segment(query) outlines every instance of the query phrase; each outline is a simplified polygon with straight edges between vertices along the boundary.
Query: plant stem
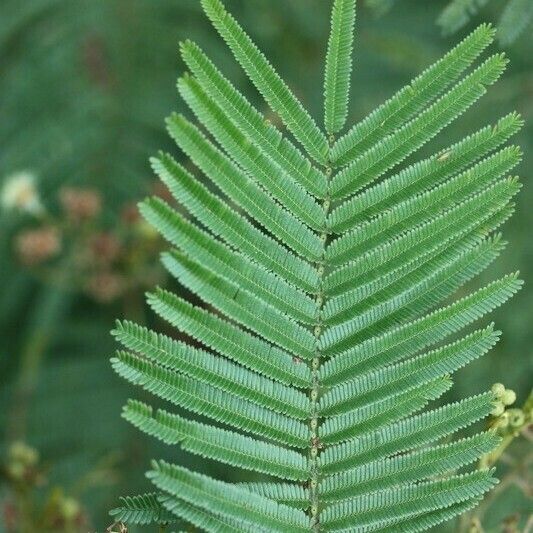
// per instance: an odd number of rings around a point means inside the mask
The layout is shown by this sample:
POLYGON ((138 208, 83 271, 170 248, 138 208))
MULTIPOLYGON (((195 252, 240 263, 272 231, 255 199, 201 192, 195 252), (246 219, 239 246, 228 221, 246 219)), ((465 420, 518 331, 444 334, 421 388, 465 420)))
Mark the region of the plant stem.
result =
POLYGON ((13 395, 12 406, 7 433, 8 440, 24 440, 27 432, 27 417, 29 404, 37 386, 43 358, 52 339, 55 327, 61 322, 61 317, 66 311, 65 293, 59 289, 47 287, 43 289, 34 311, 31 325, 32 329, 21 352, 18 382, 13 395))

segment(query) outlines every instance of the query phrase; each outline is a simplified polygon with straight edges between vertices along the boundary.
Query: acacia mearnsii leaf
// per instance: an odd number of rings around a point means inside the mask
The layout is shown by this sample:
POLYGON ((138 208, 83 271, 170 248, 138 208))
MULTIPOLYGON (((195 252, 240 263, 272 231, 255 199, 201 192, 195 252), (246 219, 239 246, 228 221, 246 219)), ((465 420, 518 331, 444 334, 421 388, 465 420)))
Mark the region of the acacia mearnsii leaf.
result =
POLYGON ((396 394, 336 416, 328 417, 321 427, 320 439, 323 444, 335 444, 355 438, 407 417, 423 409, 430 401, 438 398, 450 388, 452 383, 449 377, 437 379, 431 382, 419 385, 402 393, 396 394))
POLYGON ((489 238, 470 248, 453 261, 449 268, 439 268, 434 275, 430 276, 428 280, 416 283, 413 291, 405 290, 400 292, 399 296, 391 298, 391 312, 387 313, 379 310, 380 319, 375 318, 372 325, 367 327, 357 335, 357 338, 384 333, 397 325, 422 316, 428 311, 445 301, 467 282, 485 270, 500 254, 505 247, 505 243, 501 241, 500 236, 496 234, 495 238, 489 238), (398 305, 401 300, 405 303, 404 308, 398 305))
POLYGON ((367 339, 372 336, 377 336, 402 323, 422 316, 429 310, 446 298, 467 281, 485 269, 498 255, 501 249, 501 243, 497 239, 483 242, 479 245, 469 249, 464 253, 460 254, 448 263, 439 266, 428 275, 422 275, 420 280, 412 277, 408 280, 413 284, 406 284, 404 280, 396 286, 390 295, 385 292, 379 294, 382 303, 375 304, 370 300, 364 305, 355 309, 350 309, 345 321, 326 330, 325 336, 329 331, 333 336, 341 332, 343 339, 336 346, 335 350, 339 350, 343 346, 354 345, 367 339))
POLYGON ((386 489, 333 504, 324 511, 323 518, 324 524, 336 530, 345 530, 359 533, 379 530, 384 526, 391 525, 404 518, 416 516, 429 512, 439 510, 475 497, 479 497, 492 488, 498 481, 492 477, 492 471, 478 471, 468 474, 453 476, 444 479, 386 489))
POLYGON ((361 374, 354 379, 343 383, 327 391, 320 401, 319 410, 322 416, 337 415, 356 408, 360 408, 411 389, 421 384, 430 382, 440 377, 451 374, 472 361, 482 356, 494 346, 502 333, 494 330, 492 325, 483 330, 479 330, 458 341, 414 358, 408 359, 398 364, 382 367, 376 370, 361 374))
POLYGON ((412 286, 424 284, 425 288, 415 301, 395 313, 389 323, 398 316, 402 320, 422 315, 429 309, 443 300, 465 283, 485 269, 501 253, 506 244, 498 234, 487 238, 475 233, 469 235, 452 246, 445 241, 435 252, 426 256, 420 260, 412 260, 387 273, 374 272, 366 282, 351 290, 328 300, 322 311, 322 320, 329 325, 342 323, 373 307, 376 300, 392 302, 412 286), (444 277, 451 272, 451 277, 444 277))
POLYGON ((501 235, 496 234, 471 247, 456 260, 452 262, 451 270, 441 269, 435 276, 432 283, 427 286, 427 289, 411 299, 404 309, 399 309, 378 323, 369 330, 374 334, 383 332, 400 323, 420 317, 433 308, 445 301, 466 283, 480 274, 496 259, 505 248, 506 242, 501 240, 501 235), (445 278, 444 272, 448 272, 449 278, 445 278))
POLYGON ((326 176, 311 163, 280 131, 252 106, 249 102, 214 65, 197 44, 186 40, 180 47, 183 59, 200 84, 202 88, 218 106, 226 111, 231 121, 249 138, 252 143, 276 164, 288 178, 291 178, 317 197, 325 197, 327 185, 326 176))
MULTIPOLYGON (((503 278, 468 296, 444 308, 439 309, 421 318, 395 327, 382 334, 378 334, 364 339, 361 343, 355 344, 348 341, 357 337, 357 330, 356 321, 349 321, 343 324, 329 328, 321 338, 323 354, 332 354, 342 353, 345 358, 347 351, 352 357, 356 353, 361 353, 361 345, 369 341, 373 343, 375 339, 385 338, 390 334, 395 340, 401 332, 408 346, 412 340, 411 348, 418 345, 417 343, 431 340, 425 335, 430 329, 439 339, 458 330, 502 304, 521 287, 521 282, 517 281, 516 275, 512 274, 503 278), (467 316, 466 309, 472 312, 467 316)), ((399 346, 395 346, 399 352, 406 354, 399 346)), ((367 359, 356 357, 358 362, 363 362, 367 359)))
POLYGON ((182 116, 174 113, 167 121, 167 126, 170 134, 179 146, 203 172, 208 177, 213 181, 220 190, 243 208, 249 216, 258 221, 265 228, 297 253, 308 259, 316 259, 320 257, 322 245, 318 236, 281 206, 252 180, 248 175, 206 138, 197 127, 182 116))
POLYGON ((256 145, 232 123, 228 114, 224 109, 216 105, 201 87, 197 80, 187 74, 178 80, 178 88, 182 97, 196 116, 199 122, 203 124, 229 156, 255 181, 291 213, 302 222, 316 230, 323 230, 325 222, 324 211, 315 200, 304 188, 297 184, 282 172, 280 168, 264 155, 259 146, 256 145))
POLYGON ((486 93, 487 87, 496 82, 504 70, 507 62, 503 54, 498 54, 491 57, 421 114, 395 132, 384 138, 374 146, 365 152, 347 167, 339 172, 331 181, 331 192, 333 198, 343 198, 358 191, 367 186, 388 170, 392 168, 418 149, 464 112, 482 96, 486 93))
POLYGON ((303 290, 314 292, 318 287, 319 279, 315 269, 305 261, 294 255, 275 240, 261 231, 210 191, 168 155, 161 154, 158 158, 152 158, 152 165, 154 170, 168 187, 175 198, 182 204, 203 224, 213 233, 219 236, 229 244, 264 266, 303 290))
MULTIPOLYGON (((494 184, 470 198, 438 215, 432 219, 398 236, 385 240, 378 246, 350 260, 331 272, 325 279, 323 288, 327 294, 333 296, 357 287, 359 283, 368 281, 366 274, 375 271, 379 268, 386 269, 384 273, 415 259, 421 260, 442 246, 443 241, 451 243, 477 229, 499 212, 505 209, 522 186, 515 178, 506 178, 494 184)), ((344 239, 340 238, 338 244, 334 242, 327 250, 326 256, 335 256, 338 261, 350 257, 354 239, 350 238, 344 239)))
POLYGON ((349 318, 353 317, 352 307, 372 296, 391 287, 398 292, 428 276, 434 275, 440 270, 446 267, 446 258, 453 262, 457 262, 474 247, 482 247, 483 242, 494 243, 487 246, 496 248, 496 254, 504 245, 498 235, 493 235, 494 230, 506 221, 514 209, 514 204, 506 197, 489 199, 490 211, 479 220, 479 214, 475 213, 466 219, 466 228, 460 224, 451 226, 452 231, 450 236, 445 230, 450 227, 447 223, 453 224, 453 219, 439 220, 445 224, 433 225, 429 227, 423 226, 418 230, 408 234, 397 241, 390 242, 365 255, 361 260, 356 260, 339 269, 332 284, 337 286, 324 307, 323 316, 333 323, 343 322, 344 314, 349 318), (417 236, 425 237, 427 249, 420 252, 414 243, 417 236), (432 228, 442 229, 432 235, 427 232, 432 228))
POLYGON ((273 531, 285 531, 304 532, 308 530, 308 518, 302 511, 283 505, 279 504, 236 485, 213 479, 207 476, 192 472, 182 467, 161 461, 153 463, 153 470, 148 473, 149 479, 160 489, 186 501, 196 506, 227 518, 256 524, 260 527, 268 527, 273 531))
POLYGON ((197 295, 204 301, 220 311, 233 320, 243 325, 265 339, 292 353, 298 353, 301 357, 311 359, 315 352, 315 339, 311 332, 280 312, 251 293, 205 268, 198 262, 190 259, 182 253, 176 252, 172 254, 163 254, 163 263, 168 271, 184 286, 197 295))
POLYGON ((375 246, 384 238, 390 238, 429 220, 441 212, 474 194, 481 191, 500 177, 507 173, 521 161, 522 154, 520 148, 513 146, 509 146, 483 160, 471 168, 436 186, 424 192, 398 203, 369 220, 365 220, 349 228, 349 234, 353 241, 352 255, 375 246))
POLYGON ((331 17, 331 28, 327 51, 325 67, 324 98, 325 127, 328 134, 335 134, 343 128, 348 112, 348 106, 354 34, 356 0, 334 0, 331 17))
POLYGON ((308 432, 306 426, 299 421, 242 399, 236 395, 197 381, 186 376, 149 362, 142 358, 128 352, 119 352, 112 360, 113 367, 120 376, 163 399, 201 415, 256 435, 272 439, 284 445, 304 448, 307 443, 308 432))
POLYGON ((457 254, 448 262, 435 261, 424 265, 411 276, 401 280, 385 291, 374 295, 362 305, 350 307, 344 313, 345 321, 331 328, 344 328, 350 331, 349 337, 352 344, 366 340, 369 336, 376 336, 401 323, 424 315, 426 311, 434 307, 470 279, 484 270, 499 254, 503 246, 497 238, 488 240, 457 254), (372 300, 378 296, 382 302, 376 304, 372 300))
POLYGON ((481 25, 441 59, 427 69, 378 108, 362 121, 351 128, 349 132, 338 140, 333 147, 331 154, 332 160, 337 166, 346 164, 352 161, 365 150, 378 142, 385 136, 410 119, 442 93, 470 66, 479 55, 493 41, 494 31, 489 25, 481 25))
POLYGON ((130 400, 123 410, 123 417, 142 431, 161 440, 167 444, 180 444, 183 449, 195 454, 234 466, 288 479, 297 480, 306 480, 308 473, 307 462, 304 456, 294 451, 230 431, 186 419, 178 415, 171 414, 163 410, 158 410, 154 413, 151 407, 143 403, 130 400))
POLYGON ((403 454, 389 458, 379 459, 352 469, 325 478, 321 486, 322 497, 327 501, 341 500, 393 487, 400 484, 414 482, 450 472, 473 462, 494 449, 501 440, 494 432, 485 432, 453 442, 425 448, 408 454, 403 454))
POLYGON ((194 306, 187 301, 169 292, 160 289, 154 294, 148 295, 148 302, 154 311, 168 322, 215 351, 233 360, 238 363, 273 379, 289 384, 304 386, 308 384, 310 372, 306 365, 295 364, 292 355, 270 344, 208 311, 194 306))
POLYGON ((380 457, 385 457, 417 448, 424 445, 442 438, 470 425, 488 415, 493 408, 494 396, 491 392, 471 397, 456 403, 448 404, 436 409, 412 416, 365 434, 355 439, 326 448, 320 458, 321 471, 326 474, 335 474, 361 465, 380 457))
POLYGON ((163 367, 185 374, 195 379, 234 394, 244 399, 287 415, 301 419, 307 418, 309 413, 309 400, 302 392, 235 364, 230 361, 153 331, 133 323, 126 321, 117 323, 113 335, 127 349, 139 354, 163 367))
POLYGON ((233 280, 242 287, 257 295, 261 299, 300 322, 311 323, 316 323, 316 303, 305 293, 242 254, 230 248, 185 218, 179 213, 159 198, 154 198, 141 203, 141 211, 146 220, 156 227, 162 236, 189 256, 197 258, 205 267, 229 280, 233 280))
MULTIPOLYGON (((493 242, 501 248, 505 244, 495 230, 508 219, 514 208, 514 204, 508 201, 508 196, 504 198, 489 199, 488 204, 493 206, 488 217, 483 216, 480 222, 477 213, 466 219, 466 230, 463 224, 458 228, 451 226, 453 230, 451 237, 446 233, 437 232, 438 239, 429 239, 427 244, 429 249, 420 254, 412 244, 412 234, 407 234, 406 238, 400 241, 401 247, 395 247, 394 241, 388 243, 381 249, 383 258, 379 254, 369 253, 360 260, 354 260, 341 268, 339 272, 351 270, 352 279, 347 279, 343 274, 331 285, 342 285, 342 290, 337 290, 337 294, 327 300, 321 311, 322 319, 329 323, 341 323, 345 317, 350 318, 350 314, 354 307, 382 291, 392 290, 406 286, 434 273, 445 266, 448 261, 453 262, 473 248, 478 247, 484 242, 493 242)), ((413 234, 418 235, 426 233, 423 228, 413 234)))
POLYGON ((478 505, 483 496, 476 496, 445 508, 414 516, 409 517, 395 522, 394 525, 380 528, 380 531, 384 533, 415 533, 421 531, 427 530, 466 512, 478 505))
POLYGON ((121 506, 112 510, 110 513, 116 521, 132 524, 146 525, 151 524, 167 524, 178 521, 176 517, 164 508, 158 500, 156 493, 149 493, 140 495, 123 497, 120 498, 121 506))
POLYGON ((487 126, 442 150, 430 157, 408 166, 392 176, 388 177, 351 198, 334 209, 328 217, 328 225, 333 232, 340 233, 372 216, 379 214, 399 203, 425 191, 462 171, 489 154, 500 146, 519 130, 523 125, 523 121, 517 113, 512 113, 500 119, 494 126, 487 126))
POLYGON ((207 15, 253 83, 271 107, 280 117, 288 128, 311 156, 319 163, 326 164, 329 150, 327 140, 314 121, 288 87, 279 76, 263 54, 255 45, 233 17, 226 10, 220 0, 202 0, 202 5, 207 15))
POLYGON ((332 385, 364 372, 399 360, 424 348, 435 344, 447 336, 460 330, 504 303, 521 288, 522 282, 517 279, 517 274, 511 274, 499 279, 445 307, 439 309, 424 317, 400 326, 379 336, 370 338, 365 341, 350 348, 325 363, 320 370, 320 377, 323 384, 332 385))
POLYGON ((375 273, 380 270, 382 275, 407 264, 414 259, 420 261, 442 251, 443 242, 453 244, 468 235, 474 234, 479 235, 479 229, 500 212, 506 209, 521 187, 516 178, 505 178, 489 186, 485 189, 446 209, 434 216, 403 231, 393 232, 367 250, 357 251, 359 238, 357 232, 349 233, 333 242, 327 252, 336 257, 333 264, 339 264, 338 268, 333 268, 325 282, 325 287, 329 294, 333 296, 357 287, 361 281, 368 283, 368 273, 375 273), (423 242, 426 245, 422 248, 417 244, 423 242))
POLYGON ((353 380, 345 382, 329 390, 320 401, 320 411, 323 416, 328 416, 342 414, 349 410, 362 407, 408 390, 421 384, 430 382, 440 377, 451 374, 476 359, 482 356, 494 346, 499 339, 500 333, 491 326, 485 329, 477 331, 454 343, 400 363, 362 374, 353 380))

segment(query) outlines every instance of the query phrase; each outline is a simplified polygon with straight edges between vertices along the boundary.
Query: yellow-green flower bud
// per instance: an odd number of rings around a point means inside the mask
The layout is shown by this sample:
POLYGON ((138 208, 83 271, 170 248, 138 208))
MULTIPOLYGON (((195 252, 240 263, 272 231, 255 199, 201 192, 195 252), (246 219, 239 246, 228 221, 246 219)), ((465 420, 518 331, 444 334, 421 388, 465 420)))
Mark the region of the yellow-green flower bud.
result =
POLYGON ((509 423, 511 427, 516 428, 521 427, 525 422, 525 415, 521 409, 511 409, 508 411, 509 415, 509 423))
POLYGON ((17 461, 12 463, 7 466, 7 471, 9 476, 12 480, 19 481, 23 479, 26 472, 26 467, 20 462, 17 461))
POLYGON ((38 462, 39 458, 38 452, 33 448, 22 442, 14 442, 11 446, 9 452, 10 458, 14 461, 20 461, 23 465, 28 466, 34 466, 38 462))
POLYGON ((505 411, 502 415, 497 418, 493 425, 494 428, 499 429, 505 429, 509 424, 509 416, 507 411, 505 411))
POLYGON ((480 533, 483 531, 481 525, 481 524, 478 518, 473 518, 470 524, 469 530, 469 533, 480 533))
POLYGON ((61 512, 63 517, 68 521, 72 521, 76 518, 80 511, 80 505, 75 499, 71 498, 65 498, 61 503, 61 512))
POLYGON ((508 406, 513 404, 516 400, 516 394, 513 390, 509 389, 506 389, 504 393, 501 397, 501 401, 506 405, 508 406))
POLYGON ((490 413, 492 416, 497 417, 501 416, 504 413, 505 409, 504 404, 500 401, 494 402, 493 407, 493 408, 490 413))
POLYGON ((501 383, 496 383, 491 387, 491 391, 495 394, 497 398, 501 398, 505 392, 506 391, 505 386, 501 383))

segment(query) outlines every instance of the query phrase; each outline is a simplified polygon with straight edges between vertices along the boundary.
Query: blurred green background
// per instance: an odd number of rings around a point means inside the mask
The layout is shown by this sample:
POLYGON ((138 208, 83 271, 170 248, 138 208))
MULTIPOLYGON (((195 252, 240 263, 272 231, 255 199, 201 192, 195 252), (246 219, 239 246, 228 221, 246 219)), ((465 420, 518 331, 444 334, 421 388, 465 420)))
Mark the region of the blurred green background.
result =
MULTIPOLYGON (((0 187, 16 177, 34 201, 32 214, 0 208, 0 422, 3 434, 0 445, 5 481, 0 488, 0 531, 20 531, 20 507, 40 516, 42 531, 103 531, 112 523, 107 511, 116 505, 119 495, 134 494, 147 488, 143 474, 151 457, 168 457, 228 480, 234 473, 158 445, 120 419, 120 408, 133 390, 113 375, 108 359, 115 349, 109 332, 118 316, 154 325, 156 319, 145 311, 143 292, 157 284, 171 285, 157 263, 162 244, 136 214, 135 203, 148 194, 165 194, 153 178, 147 159, 159 149, 175 150, 165 133, 163 119, 173 110, 186 111, 176 95, 175 80, 184 67, 178 56, 178 41, 187 37, 196 40, 261 109, 267 110, 200 12, 199 0, 0 0, 0 187), (22 485, 13 482, 8 467, 14 453, 24 454, 35 467, 22 485), (38 451, 39 460, 23 447, 9 450, 14 442, 23 442, 38 451)), ((434 22, 447 0, 397 0, 387 14, 379 17, 361 0, 359 8, 350 121, 360 119, 438 57, 479 22, 495 19, 500 6, 488 6, 457 34, 443 38, 434 22)), ((325 0, 225 0, 317 120, 321 115, 323 57, 328 30, 330 2, 325 0)), ((517 140, 526 153, 519 171, 524 184, 514 217, 503 233, 511 243, 504 255, 478 283, 519 268, 526 283, 533 279, 533 188, 527 172, 533 157, 533 80, 531 39, 526 34, 506 50, 512 62, 505 76, 478 105, 431 143, 431 153, 516 109, 527 121, 517 140)), ((533 338, 531 289, 528 285, 512 302, 492 315, 504 338, 490 354, 458 374, 451 398, 477 393, 499 380, 517 392, 519 403, 524 401, 530 389, 533 338)), ((526 494, 531 491, 526 473, 530 445, 519 440, 499 468, 508 481, 486 507, 485 531, 507 531, 503 522, 518 513, 521 528, 532 510, 526 494)), ((439 531, 460 531, 455 523, 439 531)))

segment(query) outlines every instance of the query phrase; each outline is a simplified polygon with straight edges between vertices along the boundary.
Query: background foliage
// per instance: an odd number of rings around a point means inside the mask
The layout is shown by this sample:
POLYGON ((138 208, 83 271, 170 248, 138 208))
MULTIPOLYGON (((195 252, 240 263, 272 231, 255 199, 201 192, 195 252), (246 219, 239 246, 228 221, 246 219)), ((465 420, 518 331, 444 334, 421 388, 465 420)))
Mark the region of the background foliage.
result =
MULTIPOLYGON (((443 34, 448 35, 456 32, 469 23, 472 18, 481 13, 489 20, 494 21, 498 29, 498 40, 502 46, 510 46, 514 41, 530 31, 533 18, 533 4, 528 0, 505 0, 498 2, 492 1, 491 10, 483 11, 487 4, 491 3, 491 0, 448 0, 440 12, 436 21, 443 34), (499 10, 498 16, 494 15, 499 10)), ((378 14, 387 13, 400 0, 367 0, 367 5, 378 14)))
MULTIPOLYGON (((0 390, 1 453, 7 481, 0 490, 3 518, 0 527, 8 531, 17 497, 31 502, 43 525, 54 531, 103 531, 111 523, 106 511, 116 504, 116 494, 135 493, 146 487, 142 474, 150 457, 170 456, 170 450, 157 446, 128 426, 118 415, 128 389, 113 374, 108 361, 114 347, 109 331, 116 315, 146 322, 142 293, 145 287, 167 283, 157 267, 159 242, 134 213, 133 204, 156 187, 147 159, 160 148, 172 150, 162 120, 172 110, 182 111, 175 94, 175 78, 184 68, 178 57, 178 41, 187 37, 196 40, 253 101, 262 104, 239 70, 235 67, 201 13, 198 0, 3 0, 0 10, 0 114, 0 186, 21 170, 35 175, 38 193, 47 213, 36 216, 4 209, 0 211, 0 390), (42 255, 43 237, 27 238, 27 233, 42 228, 52 229, 59 246, 42 255), (14 484, 8 466, 22 455, 32 475, 14 484), (24 441, 39 451, 40 461, 33 458, 9 447, 15 441, 24 441)), ((363 4, 359 6, 350 122, 362 117, 484 19, 493 20, 490 3, 454 36, 442 38, 433 23, 448 1, 401 0, 380 18, 363 4)), ((330 4, 322 0, 227 0, 227 6, 236 14, 314 115, 320 117, 322 77, 330 4)), ((530 44, 527 39, 518 39, 507 51, 512 63, 505 76, 472 111, 439 136, 443 147, 513 108, 521 112, 527 122, 518 139, 526 154, 519 171, 525 178, 516 214, 504 231, 512 246, 481 282, 518 267, 527 283, 533 276, 533 243, 531 236, 533 189, 526 175, 533 155, 533 76, 530 44)), ((451 399, 479 392, 498 380, 517 391, 519 404, 525 400, 531 385, 531 293, 527 288, 493 317, 504 338, 491 353, 458 375, 451 399)), ((508 479, 489 506, 483 523, 487 531, 501 531, 503 519, 520 512, 523 521, 531 507, 525 496, 527 444, 518 441, 510 450, 500 473, 508 479)), ((231 480, 231 472, 209 462, 208 473, 231 480)), ((197 458, 172 458, 198 470, 197 458)))

